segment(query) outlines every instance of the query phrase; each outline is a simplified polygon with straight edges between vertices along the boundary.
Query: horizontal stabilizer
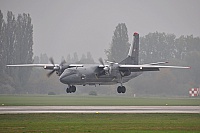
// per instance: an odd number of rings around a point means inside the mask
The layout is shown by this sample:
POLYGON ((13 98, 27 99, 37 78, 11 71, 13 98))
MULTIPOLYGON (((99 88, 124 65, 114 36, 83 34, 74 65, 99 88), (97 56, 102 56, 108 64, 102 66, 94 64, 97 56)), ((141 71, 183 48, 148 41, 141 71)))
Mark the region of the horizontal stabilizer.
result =
POLYGON ((153 63, 145 64, 146 65, 156 65, 165 64, 169 62, 155 62, 157 63, 153 63))

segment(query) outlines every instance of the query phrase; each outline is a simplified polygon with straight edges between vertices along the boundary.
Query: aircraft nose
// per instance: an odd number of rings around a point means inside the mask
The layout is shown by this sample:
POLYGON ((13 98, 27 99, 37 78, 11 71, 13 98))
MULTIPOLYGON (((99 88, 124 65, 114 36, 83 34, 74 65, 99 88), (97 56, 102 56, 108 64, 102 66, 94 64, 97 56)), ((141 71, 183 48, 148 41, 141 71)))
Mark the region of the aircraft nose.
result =
POLYGON ((60 82, 65 83, 63 84, 68 84, 68 81, 69 83, 71 79, 69 77, 74 74, 75 74, 75 72, 69 69, 66 69, 60 76, 59 78, 60 82))
POLYGON ((70 74, 70 72, 66 70, 60 75, 59 79, 60 81, 61 82, 65 84, 66 82, 67 75, 68 77, 70 74))
POLYGON ((64 75, 60 74, 62 75, 59 77, 60 82, 62 82, 63 84, 64 79, 64 75))

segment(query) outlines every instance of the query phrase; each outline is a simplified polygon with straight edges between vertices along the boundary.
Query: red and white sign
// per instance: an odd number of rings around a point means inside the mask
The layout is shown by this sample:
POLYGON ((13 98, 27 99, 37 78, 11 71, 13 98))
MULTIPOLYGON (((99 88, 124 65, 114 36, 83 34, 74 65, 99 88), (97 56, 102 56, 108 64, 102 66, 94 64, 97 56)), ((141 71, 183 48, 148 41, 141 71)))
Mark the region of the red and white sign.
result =
POLYGON ((199 88, 191 88, 189 91, 189 92, 190 97, 195 97, 199 96, 200 90, 199 88))

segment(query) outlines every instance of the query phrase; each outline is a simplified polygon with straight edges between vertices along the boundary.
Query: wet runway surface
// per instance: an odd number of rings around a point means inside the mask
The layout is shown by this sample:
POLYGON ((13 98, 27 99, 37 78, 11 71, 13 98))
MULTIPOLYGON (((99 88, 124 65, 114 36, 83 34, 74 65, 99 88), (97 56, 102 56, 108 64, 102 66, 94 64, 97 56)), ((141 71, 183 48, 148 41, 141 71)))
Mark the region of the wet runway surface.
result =
POLYGON ((200 113, 200 106, 0 106, 0 114, 15 114, 34 113, 200 113))

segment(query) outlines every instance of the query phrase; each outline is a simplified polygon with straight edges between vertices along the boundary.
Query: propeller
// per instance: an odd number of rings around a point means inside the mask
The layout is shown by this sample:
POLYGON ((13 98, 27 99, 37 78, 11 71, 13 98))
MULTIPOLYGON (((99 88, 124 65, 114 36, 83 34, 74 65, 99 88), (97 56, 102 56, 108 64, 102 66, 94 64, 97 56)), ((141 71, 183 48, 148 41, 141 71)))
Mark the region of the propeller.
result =
POLYGON ((49 77, 56 71, 54 70, 53 70, 47 74, 47 77, 49 77))
POLYGON ((70 66, 68 65, 63 65, 67 62, 65 60, 61 61, 62 62, 58 65, 55 64, 53 58, 50 58, 49 60, 50 62, 53 66, 52 71, 50 71, 47 75, 47 77, 49 77, 55 72, 59 75, 66 69, 70 66))
POLYGON ((99 62, 103 65, 104 68, 103 69, 100 73, 101 75, 104 71, 106 75, 109 75, 111 70, 110 66, 105 66, 105 65, 102 58, 99 58, 99 62))

